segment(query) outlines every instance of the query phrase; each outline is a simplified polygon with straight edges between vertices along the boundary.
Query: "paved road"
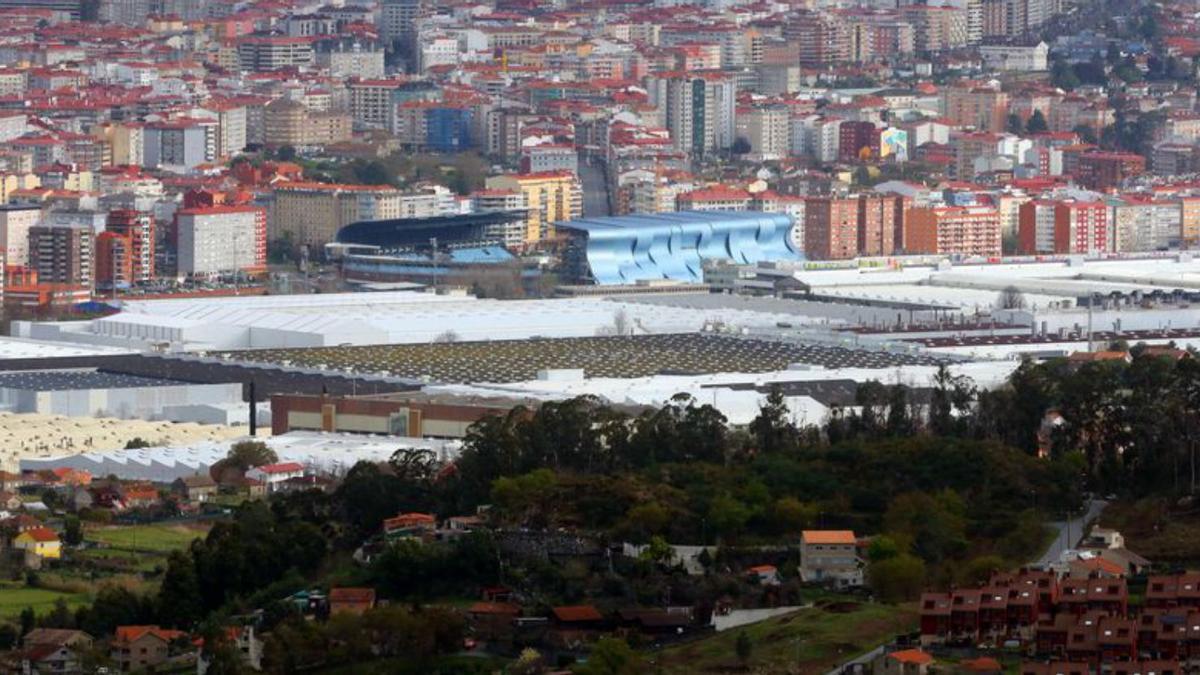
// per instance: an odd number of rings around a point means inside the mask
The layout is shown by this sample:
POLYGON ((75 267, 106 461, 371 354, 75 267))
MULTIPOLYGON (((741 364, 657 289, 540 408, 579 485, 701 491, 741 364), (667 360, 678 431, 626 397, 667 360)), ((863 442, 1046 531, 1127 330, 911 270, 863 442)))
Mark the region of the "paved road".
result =
POLYGON ((1063 552, 1075 546, 1085 533, 1084 529, 1088 523, 1096 518, 1107 504, 1105 500, 1094 500, 1089 503, 1088 508, 1084 514, 1069 521, 1053 522, 1049 524, 1057 530, 1057 534, 1054 540, 1044 554, 1036 560, 1034 564, 1043 565, 1058 562, 1063 552))
POLYGON ((599 217, 611 215, 611 209, 606 176, 601 164, 587 161, 581 152, 579 164, 579 175, 582 186, 583 200, 583 217, 599 217))

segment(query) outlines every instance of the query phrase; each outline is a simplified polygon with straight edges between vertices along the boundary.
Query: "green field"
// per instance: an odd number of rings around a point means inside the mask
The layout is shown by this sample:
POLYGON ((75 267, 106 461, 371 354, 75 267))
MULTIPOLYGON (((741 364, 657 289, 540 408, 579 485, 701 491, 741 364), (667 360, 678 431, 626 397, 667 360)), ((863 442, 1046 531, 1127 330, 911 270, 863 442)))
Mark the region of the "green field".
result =
POLYGON ((68 606, 72 608, 86 603, 91 599, 85 594, 80 593, 74 594, 42 589, 11 585, 0 585, 0 618, 13 618, 19 616, 22 610, 31 606, 38 615, 50 612, 59 598, 64 599, 68 606))
POLYGON ((140 572, 150 572, 160 567, 165 569, 167 562, 167 556, 151 553, 147 551, 137 551, 113 548, 90 548, 76 551, 72 555, 72 560, 92 560, 107 561, 124 569, 140 572))
POLYGON ((107 527, 88 530, 85 534, 86 540, 117 549, 164 553, 185 548, 194 540, 205 536, 208 528, 178 525, 166 525, 156 524, 119 527, 107 527))
POLYGON ((917 626, 917 614, 913 605, 898 606, 841 602, 805 610, 737 629, 732 629, 692 643, 667 649, 649 656, 664 673, 685 673, 724 672, 740 669, 735 646, 739 632, 744 631, 751 637, 752 651, 747 666, 750 672, 795 673, 824 673, 843 662, 883 644, 899 634, 914 630, 917 626))

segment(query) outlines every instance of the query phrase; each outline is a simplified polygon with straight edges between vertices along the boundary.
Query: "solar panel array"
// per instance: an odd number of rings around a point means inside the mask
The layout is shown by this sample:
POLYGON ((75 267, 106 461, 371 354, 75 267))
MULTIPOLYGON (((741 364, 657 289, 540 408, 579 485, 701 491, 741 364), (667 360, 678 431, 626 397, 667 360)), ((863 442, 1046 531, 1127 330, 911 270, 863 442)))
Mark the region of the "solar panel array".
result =
POLYGON ((885 369, 908 365, 937 365, 939 358, 920 354, 891 353, 829 345, 796 343, 692 333, 678 334, 474 342, 278 349, 214 352, 208 354, 222 359, 366 374, 374 374, 455 383, 486 382, 516 382, 536 379, 540 370, 582 369, 587 377, 635 378, 659 374, 702 374, 726 372, 754 373, 783 370, 794 364, 807 364, 832 369, 854 368, 885 369))

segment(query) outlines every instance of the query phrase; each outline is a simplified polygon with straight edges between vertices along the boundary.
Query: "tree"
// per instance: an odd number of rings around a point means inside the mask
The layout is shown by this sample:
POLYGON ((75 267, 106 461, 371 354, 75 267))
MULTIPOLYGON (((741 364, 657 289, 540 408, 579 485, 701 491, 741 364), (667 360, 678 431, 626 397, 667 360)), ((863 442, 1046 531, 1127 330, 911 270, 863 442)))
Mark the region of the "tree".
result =
POLYGON ((622 638, 601 638, 593 646, 588 656, 587 662, 575 671, 580 675, 633 675, 644 672, 645 666, 640 656, 622 638))
POLYGON ((126 442, 124 449, 138 449, 151 447, 151 443, 148 441, 139 437, 135 437, 126 442))
POLYGON ((277 150, 275 154, 276 158, 281 161, 290 162, 294 161, 297 155, 295 147, 290 145, 282 145, 277 150))
POLYGON ((19 617, 20 633, 22 637, 26 635, 35 627, 36 617, 34 610, 28 606, 21 610, 19 617))
POLYGON ((657 502, 647 502, 630 507, 625 516, 626 529, 632 542, 639 543, 647 541, 654 535, 661 534, 670 525, 671 515, 666 508, 657 502))
POLYGON ((17 627, 10 623, 0 623, 0 651, 6 651, 14 648, 17 644, 19 637, 17 633, 17 627))
POLYGON ((666 540, 660 536, 655 536, 651 538, 649 543, 639 556, 643 560, 655 563, 665 563, 670 561, 674 555, 674 550, 666 540))
POLYGON ((247 440, 238 442, 232 445, 226 457, 214 463, 209 469, 211 478, 220 483, 228 483, 240 478, 247 471, 251 468, 279 462, 278 457, 263 441, 255 441, 247 440))
POLYGON ((901 553, 900 549, 896 541, 892 538, 886 535, 878 535, 872 538, 867 552, 869 562, 879 562, 896 557, 901 553))
POLYGON ((168 564, 161 583, 158 598, 158 610, 159 620, 162 625, 189 628, 202 617, 204 605, 194 562, 190 553, 183 551, 173 551, 168 559, 168 564))
POLYGON ((1020 116, 1015 113, 1011 113, 1007 116, 1006 129, 1009 133, 1018 135, 1022 134, 1024 130, 1024 124, 1020 116))
POLYGON ((744 669, 747 665, 752 654, 753 646, 752 641, 747 631, 739 631, 735 644, 736 656, 744 669))
POLYGON ((792 452, 798 450, 799 433, 790 418, 790 413, 781 388, 773 385, 756 418, 750 422, 749 429, 757 444, 757 448, 761 453, 792 452))
POLYGON ((1072 130, 1079 138, 1082 143, 1090 144, 1094 145, 1098 143, 1098 139, 1094 130, 1091 126, 1084 124, 1080 124, 1075 126, 1072 130))
POLYGON ((772 517, 778 530, 783 533, 796 533, 812 525, 816 519, 817 511, 815 506, 806 505, 796 498, 791 496, 785 496, 776 500, 772 508, 772 517))
POLYGON ((905 553, 870 564, 868 568, 868 578, 871 588, 880 600, 891 603, 916 599, 924 587, 926 572, 925 563, 920 559, 910 554, 905 553))
POLYGON ((708 521, 722 537, 733 538, 742 532, 751 515, 749 509, 739 500, 726 493, 719 496, 712 501, 708 513, 708 521))
POLYGON ((1010 285, 1001 290, 997 298, 996 305, 997 309, 1014 310, 1026 309, 1026 300, 1022 292, 1015 286, 1010 285))
POLYGON ((218 621, 210 621, 205 623, 201 630, 202 645, 199 657, 205 664, 205 675, 238 675, 247 672, 240 652, 236 644, 230 639, 226 627, 218 621))
POLYGON ((358 183, 366 185, 386 185, 391 183, 392 179, 392 175, 386 165, 376 160, 354 163, 354 175, 358 183))
POLYGON ((78 546, 83 540, 83 536, 81 522, 78 516, 72 515, 66 518, 64 522, 64 531, 63 542, 70 546, 78 546))
POLYGON ((750 153, 753 149, 749 140, 739 136, 734 141, 731 148, 731 153, 734 155, 744 155, 750 153))
POLYGON ((1081 83, 1072 66, 1063 59, 1055 59, 1051 67, 1051 81, 1054 86, 1064 90, 1070 91, 1078 87, 1081 83))
POLYGON ((246 440, 238 442, 232 445, 226 457, 232 464, 244 470, 279 462, 277 454, 261 441, 246 440))
POLYGON ((1034 110, 1026 123, 1026 132, 1032 134, 1045 133, 1048 129, 1048 125, 1045 117, 1041 110, 1034 110))

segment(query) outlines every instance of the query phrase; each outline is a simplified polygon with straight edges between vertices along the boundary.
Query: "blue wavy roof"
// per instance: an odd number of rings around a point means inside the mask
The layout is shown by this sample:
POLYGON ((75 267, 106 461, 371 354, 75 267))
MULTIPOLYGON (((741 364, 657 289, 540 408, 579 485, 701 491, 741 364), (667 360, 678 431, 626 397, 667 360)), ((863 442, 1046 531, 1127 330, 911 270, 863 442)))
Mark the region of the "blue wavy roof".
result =
POLYGON ((649 280, 703 281, 702 263, 707 260, 723 260, 741 264, 753 264, 764 261, 787 261, 802 260, 803 256, 793 248, 789 237, 793 222, 791 216, 776 213, 719 211, 709 212, 683 212, 586 219, 557 224, 556 227, 587 232, 586 257, 594 282, 603 285, 626 284, 649 280))

